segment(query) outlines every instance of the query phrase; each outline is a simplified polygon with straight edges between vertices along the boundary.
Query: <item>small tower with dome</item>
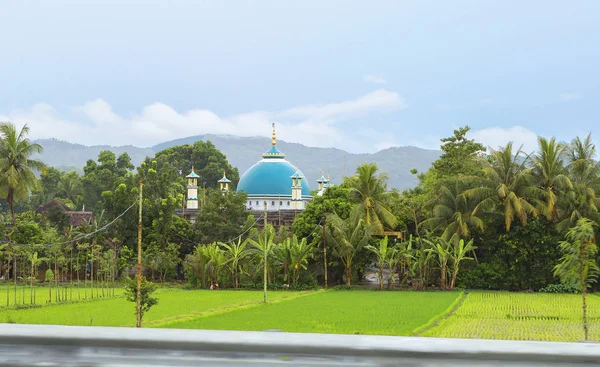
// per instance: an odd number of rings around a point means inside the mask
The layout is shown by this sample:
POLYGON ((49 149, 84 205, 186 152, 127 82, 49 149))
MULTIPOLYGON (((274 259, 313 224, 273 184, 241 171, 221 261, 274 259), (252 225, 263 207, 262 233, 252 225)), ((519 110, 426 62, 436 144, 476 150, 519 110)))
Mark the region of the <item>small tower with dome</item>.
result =
POLYGON ((226 177, 226 173, 224 171, 223 178, 218 181, 218 182, 220 185, 220 191, 224 194, 228 192, 229 192, 229 184, 232 182, 226 177))
POLYGON ((191 173, 186 176, 187 180, 188 180, 187 191, 186 209, 199 209, 198 202, 198 194, 197 196, 198 190, 197 181, 199 177, 194 171, 194 168, 192 167, 191 173))
POLYGON ((322 176, 317 180, 318 185, 318 189, 317 196, 322 196, 327 188, 331 185, 330 182, 330 177, 326 178, 324 176, 324 172, 322 172, 322 176))

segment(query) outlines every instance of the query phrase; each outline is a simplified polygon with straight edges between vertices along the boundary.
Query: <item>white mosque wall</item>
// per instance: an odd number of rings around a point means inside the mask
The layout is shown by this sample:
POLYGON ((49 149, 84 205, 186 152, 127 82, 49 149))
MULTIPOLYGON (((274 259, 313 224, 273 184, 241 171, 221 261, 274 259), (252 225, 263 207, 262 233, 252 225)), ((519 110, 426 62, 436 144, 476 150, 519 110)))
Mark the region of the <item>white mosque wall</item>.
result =
MULTIPOLYGON (((277 197, 268 197, 264 198, 249 198, 246 202, 246 207, 248 210, 263 211, 264 209, 264 203, 266 200, 267 207, 267 211, 294 210, 294 204, 290 197, 285 198, 277 197)), ((304 200, 297 202, 295 209, 298 210, 304 210, 309 201, 308 199, 304 199, 304 200)))

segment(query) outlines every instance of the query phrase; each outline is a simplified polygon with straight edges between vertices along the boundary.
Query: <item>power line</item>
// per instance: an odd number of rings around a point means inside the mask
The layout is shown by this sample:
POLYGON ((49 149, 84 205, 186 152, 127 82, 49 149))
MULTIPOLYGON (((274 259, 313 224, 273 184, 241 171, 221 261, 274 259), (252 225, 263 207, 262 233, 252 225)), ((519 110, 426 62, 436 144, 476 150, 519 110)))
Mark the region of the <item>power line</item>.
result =
POLYGON ((122 217, 132 208, 138 204, 137 200, 123 212, 113 220, 104 226, 92 232, 75 238, 71 240, 66 241, 57 243, 43 244, 21 244, 11 243, 11 245, 18 246, 23 246, 36 245, 47 246, 64 245, 83 240, 91 237, 94 235, 103 231, 112 225, 118 220, 122 217))

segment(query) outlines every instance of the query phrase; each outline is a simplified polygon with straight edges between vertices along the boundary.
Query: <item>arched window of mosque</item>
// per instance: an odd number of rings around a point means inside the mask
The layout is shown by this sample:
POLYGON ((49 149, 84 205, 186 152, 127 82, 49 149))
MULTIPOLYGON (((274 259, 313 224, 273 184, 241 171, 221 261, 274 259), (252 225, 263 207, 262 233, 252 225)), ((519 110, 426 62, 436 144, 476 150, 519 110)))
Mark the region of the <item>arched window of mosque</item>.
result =
POLYGON ((259 205, 259 201, 256 201, 256 205, 259 205))
POLYGON ((275 205, 275 201, 272 201, 271 205, 274 206, 275 205))
POLYGON ((282 200, 281 202, 280 200, 279 205, 282 206, 283 204, 282 200))
POLYGON ((288 206, 290 206, 290 202, 288 200, 287 205, 288 206))

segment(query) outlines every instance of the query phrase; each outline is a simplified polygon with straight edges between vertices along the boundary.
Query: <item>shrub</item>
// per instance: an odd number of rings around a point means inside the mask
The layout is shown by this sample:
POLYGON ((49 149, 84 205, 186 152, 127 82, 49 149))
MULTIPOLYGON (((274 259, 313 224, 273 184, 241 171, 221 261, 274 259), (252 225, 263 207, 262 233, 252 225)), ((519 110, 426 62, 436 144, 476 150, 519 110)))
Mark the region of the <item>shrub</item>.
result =
POLYGON ((539 292, 546 293, 579 293, 580 291, 580 287, 573 286, 562 284, 550 284, 545 287, 540 289, 539 292))

